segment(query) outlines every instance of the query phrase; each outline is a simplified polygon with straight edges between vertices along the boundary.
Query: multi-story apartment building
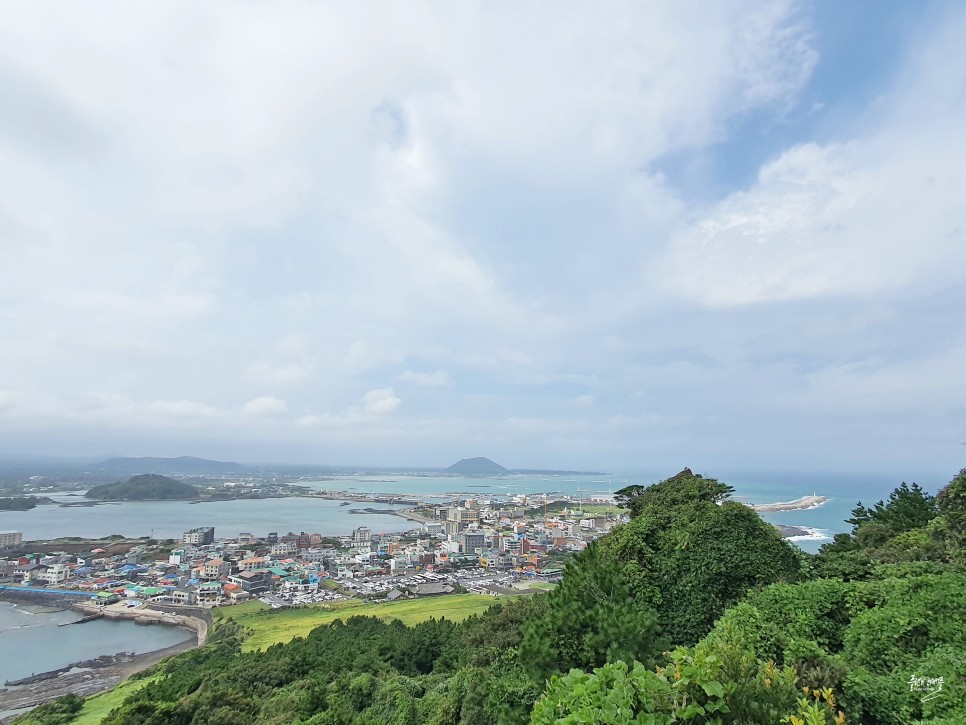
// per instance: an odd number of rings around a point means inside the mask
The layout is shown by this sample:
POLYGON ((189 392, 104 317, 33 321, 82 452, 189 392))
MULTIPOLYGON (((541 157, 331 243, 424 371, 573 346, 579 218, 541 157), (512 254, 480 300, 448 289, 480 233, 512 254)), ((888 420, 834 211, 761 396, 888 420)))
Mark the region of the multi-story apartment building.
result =
POLYGON ((185 532, 182 539, 182 543, 193 545, 206 545, 214 543, 214 527, 198 527, 185 532))

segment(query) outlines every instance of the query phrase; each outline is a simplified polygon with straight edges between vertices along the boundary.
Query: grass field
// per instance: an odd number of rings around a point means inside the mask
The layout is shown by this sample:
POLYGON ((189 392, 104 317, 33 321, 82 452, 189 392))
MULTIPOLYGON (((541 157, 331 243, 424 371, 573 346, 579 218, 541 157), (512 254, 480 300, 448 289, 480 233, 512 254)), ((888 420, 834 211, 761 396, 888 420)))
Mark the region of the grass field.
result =
POLYGON ((452 621, 460 621, 472 615, 481 613, 497 601, 493 597, 473 594, 459 594, 404 601, 368 604, 355 600, 331 605, 327 608, 323 605, 297 609, 271 610, 268 606, 256 601, 218 610, 223 616, 231 618, 252 633, 245 641, 243 647, 246 651, 263 649, 277 643, 286 643, 298 636, 305 636, 315 627, 355 615, 374 616, 386 620, 399 619, 408 626, 432 618, 446 618, 452 621))
POLYGON ((152 681, 156 677, 150 677, 140 680, 127 680, 111 690, 85 699, 82 710, 74 721, 70 725, 98 725, 106 715, 119 706, 125 698, 152 681))

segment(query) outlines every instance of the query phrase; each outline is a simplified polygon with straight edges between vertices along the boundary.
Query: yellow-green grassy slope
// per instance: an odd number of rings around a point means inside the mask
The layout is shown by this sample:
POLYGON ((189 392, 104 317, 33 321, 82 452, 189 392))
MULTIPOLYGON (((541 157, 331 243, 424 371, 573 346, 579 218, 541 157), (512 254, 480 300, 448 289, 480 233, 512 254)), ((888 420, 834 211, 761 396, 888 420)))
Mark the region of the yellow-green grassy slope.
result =
POLYGON ((355 600, 329 605, 320 605, 303 608, 272 610, 260 602, 252 602, 218 610, 219 616, 230 617, 249 632, 242 647, 246 651, 264 649, 274 644, 290 642, 295 637, 307 635, 315 627, 352 616, 374 616, 384 620, 399 619, 405 624, 411 625, 433 618, 446 618, 452 621, 460 621, 474 614, 480 614, 496 602, 495 598, 485 595, 459 594, 445 596, 372 604, 368 604, 355 600))

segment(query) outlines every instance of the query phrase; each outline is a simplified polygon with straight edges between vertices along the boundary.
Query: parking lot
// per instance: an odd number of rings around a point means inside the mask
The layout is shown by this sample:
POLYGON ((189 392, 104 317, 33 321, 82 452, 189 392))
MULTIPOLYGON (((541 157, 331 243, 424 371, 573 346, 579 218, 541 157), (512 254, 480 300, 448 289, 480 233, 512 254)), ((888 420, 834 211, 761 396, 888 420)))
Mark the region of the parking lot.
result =
MULTIPOLYGON (((363 579, 340 579, 336 580, 340 587, 355 597, 363 598, 385 594, 395 589, 410 588, 426 583, 453 584, 467 589, 475 585, 492 584, 508 587, 519 578, 515 574, 487 572, 483 567, 447 573, 425 572, 407 575, 370 577, 363 579)), ((264 594, 259 599, 273 608, 305 604, 344 601, 350 597, 321 586, 317 591, 311 592, 264 594)))

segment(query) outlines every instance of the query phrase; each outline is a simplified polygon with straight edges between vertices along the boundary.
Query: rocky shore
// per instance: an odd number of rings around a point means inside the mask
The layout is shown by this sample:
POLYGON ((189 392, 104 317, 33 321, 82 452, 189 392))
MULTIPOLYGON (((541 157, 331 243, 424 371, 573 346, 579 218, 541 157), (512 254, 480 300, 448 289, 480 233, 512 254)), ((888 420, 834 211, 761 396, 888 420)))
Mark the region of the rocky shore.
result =
POLYGON ((7 683, 7 687, 0 689, 0 711, 11 711, 34 707, 67 694, 89 696, 111 689, 130 676, 147 668, 168 657, 204 644, 208 631, 208 622, 201 618, 187 614, 178 614, 140 607, 134 610, 128 609, 121 604, 106 607, 84 604, 74 604, 73 609, 88 614, 100 614, 107 618, 132 619, 141 624, 160 624, 185 628, 195 633, 196 637, 164 649, 137 655, 123 652, 74 663, 61 668, 7 683))
POLYGON ((46 673, 41 673, 20 681, 26 684, 12 685, 0 690, 0 711, 19 710, 36 706, 68 694, 91 696, 111 689, 130 676, 147 668, 168 657, 196 646, 195 642, 189 640, 164 649, 138 655, 122 653, 77 663, 46 673))
POLYGON ((72 670, 95 669, 130 662, 137 656, 133 653, 129 652, 120 652, 113 655, 103 655, 95 658, 72 663, 64 667, 23 678, 11 681, 7 681, 3 684, 8 687, 34 684, 55 678, 72 670))

